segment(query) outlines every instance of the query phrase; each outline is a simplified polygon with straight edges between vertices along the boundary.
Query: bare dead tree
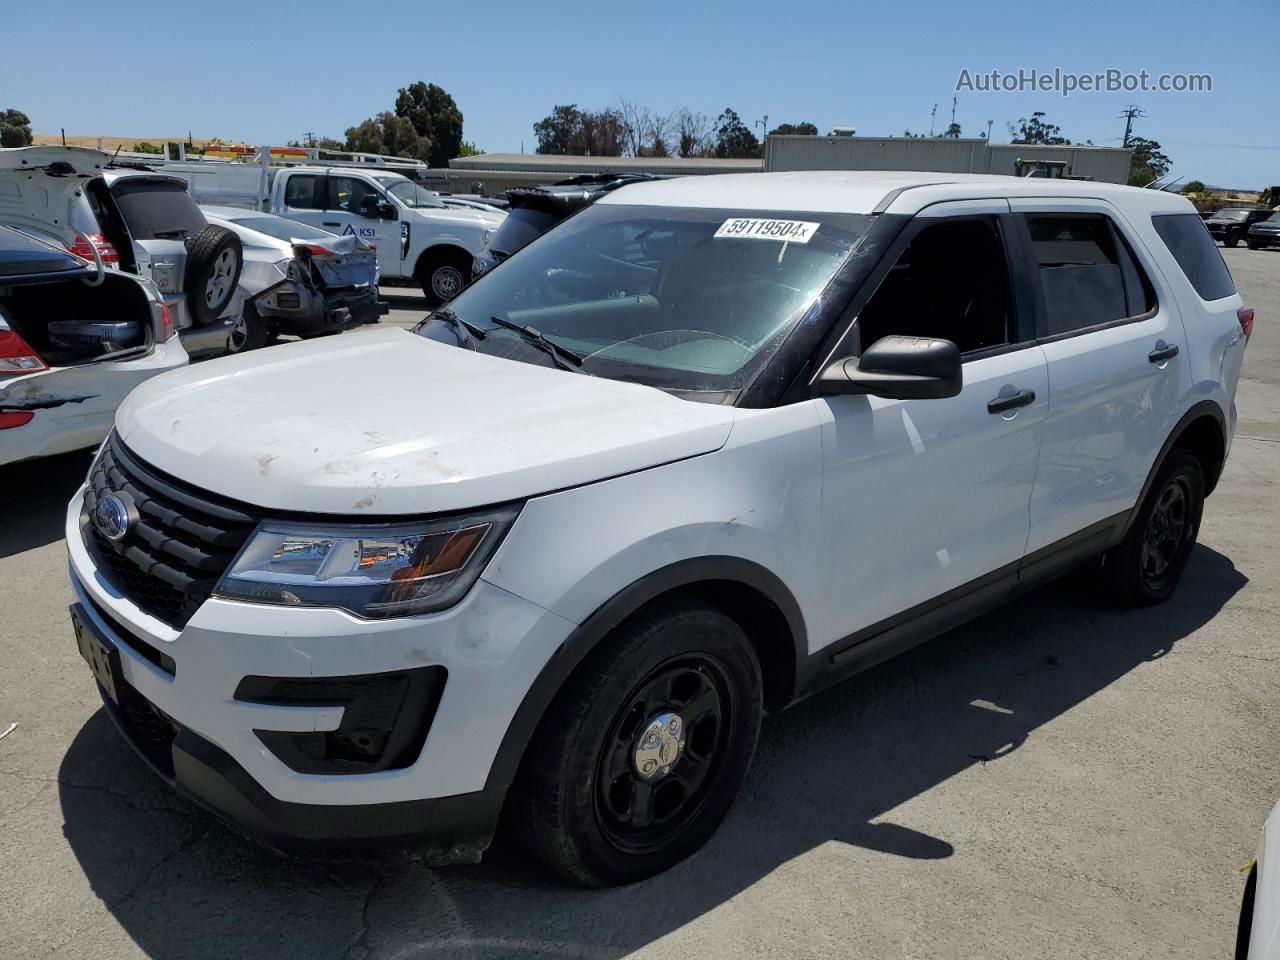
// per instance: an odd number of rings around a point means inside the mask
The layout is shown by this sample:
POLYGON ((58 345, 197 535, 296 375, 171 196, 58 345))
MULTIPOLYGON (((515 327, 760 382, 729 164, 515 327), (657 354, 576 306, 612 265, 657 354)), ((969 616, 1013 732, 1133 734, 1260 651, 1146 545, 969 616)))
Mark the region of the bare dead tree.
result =
POLYGON ((681 157, 694 157, 708 154, 712 137, 710 122, 706 115, 692 110, 686 106, 673 111, 668 121, 669 133, 672 139, 676 154, 681 157))

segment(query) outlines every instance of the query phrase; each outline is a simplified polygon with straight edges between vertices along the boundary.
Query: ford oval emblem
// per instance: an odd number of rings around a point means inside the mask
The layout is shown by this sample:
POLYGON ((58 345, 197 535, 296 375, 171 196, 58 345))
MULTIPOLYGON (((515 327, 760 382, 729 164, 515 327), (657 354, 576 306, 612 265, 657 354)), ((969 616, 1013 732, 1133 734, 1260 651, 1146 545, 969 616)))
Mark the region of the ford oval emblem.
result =
POLYGON ((131 512, 127 503, 118 494, 108 493, 99 498, 93 514, 94 526, 108 541, 117 542, 123 539, 128 533, 132 524, 131 512))

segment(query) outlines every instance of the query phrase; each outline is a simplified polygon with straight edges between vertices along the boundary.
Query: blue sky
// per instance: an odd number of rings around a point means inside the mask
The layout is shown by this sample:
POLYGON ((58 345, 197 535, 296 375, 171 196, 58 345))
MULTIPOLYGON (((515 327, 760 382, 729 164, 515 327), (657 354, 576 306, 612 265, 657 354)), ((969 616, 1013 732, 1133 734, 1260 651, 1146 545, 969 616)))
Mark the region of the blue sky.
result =
POLYGON ((0 104, 27 111, 37 132, 136 136, 214 136, 277 144, 310 131, 337 136, 347 127, 392 105, 397 87, 422 78, 452 92, 465 116, 465 137, 490 151, 534 151, 532 125, 559 102, 600 108, 626 96, 663 112, 684 104, 713 116, 729 105, 745 119, 856 126, 860 135, 900 135, 904 128, 928 132, 932 104, 938 103, 937 129, 945 129, 960 69, 1015 72, 1021 67, 1082 73, 1106 70, 1211 73, 1213 93, 1074 93, 961 93, 956 115, 965 135, 977 135, 993 119, 992 141, 1008 141, 1007 122, 1041 109, 1073 140, 1119 145, 1122 106, 1137 102, 1147 113, 1134 132, 1160 141, 1175 162, 1174 173, 1233 188, 1280 184, 1280 139, 1275 78, 1264 38, 1280 36, 1280 4, 1267 0, 1149 5, 1088 0, 969 4, 904 0, 888 4, 794 0, 712 0, 629 4, 535 3, 378 3, 318 0, 306 4, 210 0, 169 4, 65 0, 58 4, 8 1, 0 66, 0 104))

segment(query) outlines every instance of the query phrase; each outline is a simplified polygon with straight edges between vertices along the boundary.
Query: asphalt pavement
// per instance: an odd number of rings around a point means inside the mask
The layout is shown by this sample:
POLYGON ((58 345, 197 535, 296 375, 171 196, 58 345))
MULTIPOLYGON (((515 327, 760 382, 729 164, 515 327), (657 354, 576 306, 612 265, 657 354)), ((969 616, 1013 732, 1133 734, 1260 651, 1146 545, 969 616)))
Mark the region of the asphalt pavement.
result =
MULTIPOLYGON (((1257 321, 1238 395, 1240 426, 1221 484, 1207 505, 1200 541, 1177 595, 1160 607, 1127 612, 1103 604, 1080 577, 1049 586, 767 721, 748 785, 726 824, 700 853, 660 878, 622 889, 593 893, 564 887, 502 839, 479 866, 435 870, 398 855, 363 864, 288 861, 246 842, 173 793, 136 759, 110 726, 70 632, 61 510, 87 468, 84 454, 0 469, 0 730, 19 724, 0 744, 0 957, 153 957, 388 958, 742 957, 1225 958, 1231 955, 1243 875, 1265 817, 1280 795, 1275 745, 1280 742, 1280 560, 1280 250, 1223 252, 1257 321)), ((390 289, 396 308, 382 323, 408 326, 427 310, 415 291, 390 289)))

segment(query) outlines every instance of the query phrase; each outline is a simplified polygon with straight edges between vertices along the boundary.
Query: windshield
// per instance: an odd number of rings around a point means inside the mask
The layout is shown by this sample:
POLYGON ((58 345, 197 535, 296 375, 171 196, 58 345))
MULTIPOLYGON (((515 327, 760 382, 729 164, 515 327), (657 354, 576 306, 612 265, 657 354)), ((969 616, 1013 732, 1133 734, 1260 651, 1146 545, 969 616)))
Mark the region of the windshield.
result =
POLYGON ((1280 212, 1276 212, 1269 215, 1265 220, 1267 222, 1280 223, 1280 212))
POLYGON ((333 239, 334 234, 297 221, 274 217, 236 217, 231 221, 241 226, 267 235, 280 240, 289 241, 296 239, 307 240, 318 240, 333 239))
POLYGON ((185 239, 196 236, 207 224, 201 211, 189 194, 184 183, 131 177, 119 180, 111 187, 111 192, 134 240, 169 239, 185 239))
MULTIPOLYGON (((802 316, 869 228, 872 216, 596 204, 543 235, 463 292, 450 306, 459 319, 488 333, 474 341, 477 350, 534 363, 552 362, 525 335, 494 323, 494 317, 534 328, 556 344, 583 357, 582 372, 683 390, 733 391, 747 384, 796 320, 802 316)), ((433 336, 431 322, 421 332, 433 336)))
POLYGON ((377 177, 378 182, 382 183, 394 197, 407 207, 412 208, 440 208, 446 206, 434 193, 409 180, 399 177, 377 177))
POLYGON ((1230 220, 1243 220, 1246 216, 1246 211, 1239 209, 1233 209, 1231 210, 1220 210, 1215 215, 1217 219, 1230 220))

